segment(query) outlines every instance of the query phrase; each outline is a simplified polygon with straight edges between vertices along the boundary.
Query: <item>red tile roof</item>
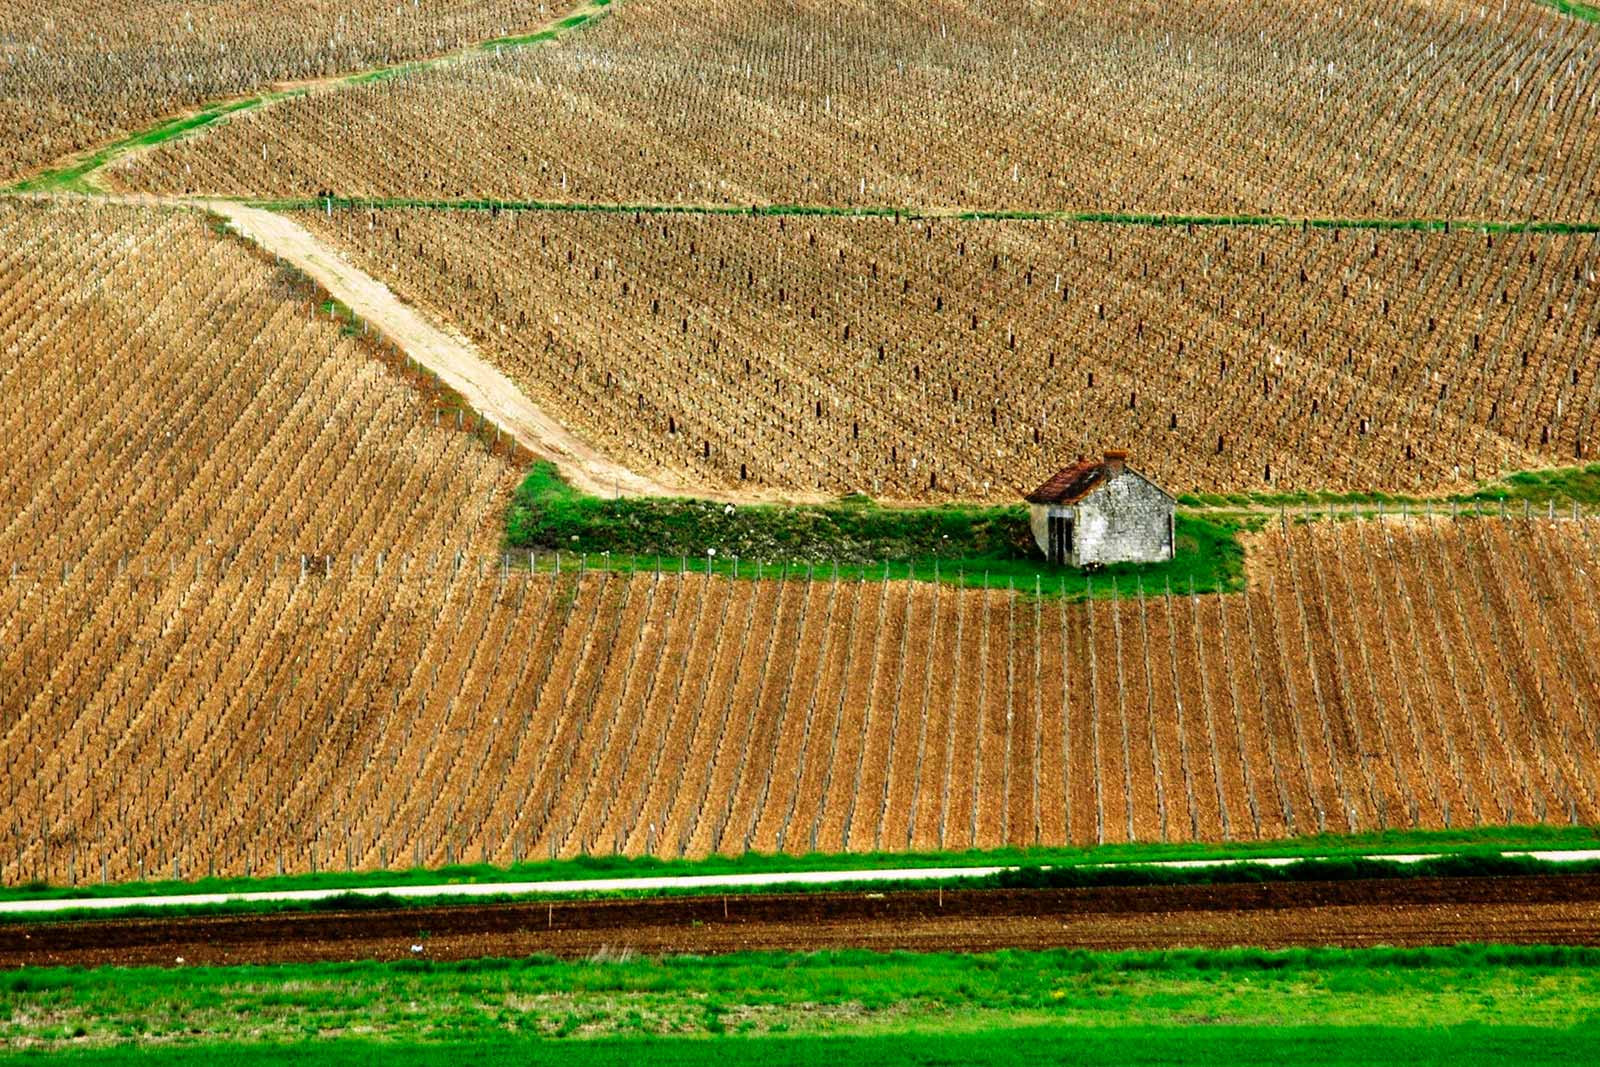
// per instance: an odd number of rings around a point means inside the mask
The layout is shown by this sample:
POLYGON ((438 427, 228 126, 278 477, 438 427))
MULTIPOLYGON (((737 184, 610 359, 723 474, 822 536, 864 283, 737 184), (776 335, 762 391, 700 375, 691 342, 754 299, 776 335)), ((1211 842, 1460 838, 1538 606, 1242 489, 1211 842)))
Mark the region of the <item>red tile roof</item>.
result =
POLYGON ((1104 463, 1096 460, 1080 460, 1061 470, 1024 498, 1028 503, 1041 504, 1059 504, 1074 503, 1086 495, 1103 480, 1105 473, 1104 463))

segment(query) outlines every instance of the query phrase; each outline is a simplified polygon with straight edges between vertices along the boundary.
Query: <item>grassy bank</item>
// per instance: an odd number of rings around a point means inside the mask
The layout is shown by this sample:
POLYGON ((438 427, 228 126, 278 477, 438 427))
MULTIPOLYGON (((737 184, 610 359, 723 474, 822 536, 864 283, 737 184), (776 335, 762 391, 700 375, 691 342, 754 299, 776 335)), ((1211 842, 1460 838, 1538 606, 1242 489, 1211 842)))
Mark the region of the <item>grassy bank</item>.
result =
POLYGON ((1112 844, 1086 848, 1011 848, 938 853, 902 852, 792 855, 757 853, 690 860, 666 860, 649 857, 591 856, 498 867, 484 864, 382 871, 329 872, 254 878, 234 877, 62 886, 35 883, 0 887, 0 900, 60 899, 279 891, 284 890, 359 888, 660 876, 793 873, 811 871, 1003 866, 1060 867, 1196 859, 1219 860, 1256 857, 1334 858, 1360 855, 1600 848, 1600 827, 1540 825, 1470 828, 1438 831, 1395 830, 1349 835, 1323 835, 1271 841, 1112 844))
POLYGON ((1239 1062, 1228 1042, 1281 1055, 1302 1034, 1312 1047, 1349 1046, 1371 1057, 1393 1040, 1415 1048, 1480 1048, 1501 1027, 1517 1027, 1517 1045, 1545 1042, 1570 1053, 1600 1048, 1593 1012, 1600 993, 1600 949, 1458 947, 1420 950, 1173 951, 1156 953, 1006 952, 982 955, 837 953, 560 961, 545 959, 158 969, 33 969, 0 976, 0 1049, 83 1050, 80 1062, 125 1063, 133 1050, 158 1050, 165 1063, 186 1050, 211 1062, 285 1055, 292 1040, 296 1059, 360 1050, 328 1039, 359 1036, 380 1056, 449 1054, 451 1043, 488 1042, 506 1062, 687 1062, 690 1056, 812 1063, 848 1036, 931 1057, 920 1062, 991 1062, 990 1049, 1037 1050, 1034 1040, 1016 1041, 1024 1028, 1059 1045, 1123 1054, 1137 1046, 1210 1057, 1199 1062, 1239 1062))
POLYGON ((1176 558, 1164 564, 1111 566, 1093 574, 1047 565, 1033 542, 1024 505, 944 505, 919 508, 886 507, 859 496, 819 505, 729 504, 707 500, 644 498, 605 499, 584 494, 563 481, 552 463, 537 462, 515 493, 506 515, 506 543, 515 549, 542 551, 551 567, 559 550, 573 567, 586 556, 586 565, 627 568, 672 567, 746 577, 773 576, 807 568, 847 578, 936 580, 1072 597, 1132 595, 1139 591, 1223 592, 1243 588, 1243 550, 1237 539, 1245 524, 1236 518, 1179 515, 1176 558))
POLYGON ((416 1067, 456 1067, 463 1062, 496 1067, 612 1067, 618 1063, 650 1067, 700 1067, 713 1058, 723 1067, 835 1067, 948 1067, 971 1064, 1024 1067, 1062 1065, 1132 1067, 1178 1064, 1225 1067, 1278 1067, 1285 1063, 1362 1067, 1381 1063, 1448 1064, 1452 1067, 1500 1067, 1505 1064, 1558 1065, 1593 1061, 1600 1051, 1594 1029, 1471 1024, 1445 1028, 1415 1026, 1279 1027, 1195 1023, 1182 1025, 1094 1027, 1018 1026, 973 1033, 911 1031, 848 1036, 605 1039, 579 1042, 539 1040, 427 1044, 345 1040, 264 1046, 217 1045, 148 1049, 133 1047, 17 1056, 17 1062, 53 1061, 90 1067, 141 1067, 156 1063, 173 1067, 273 1067, 291 1060, 302 1067, 385 1067, 398 1061, 416 1067))

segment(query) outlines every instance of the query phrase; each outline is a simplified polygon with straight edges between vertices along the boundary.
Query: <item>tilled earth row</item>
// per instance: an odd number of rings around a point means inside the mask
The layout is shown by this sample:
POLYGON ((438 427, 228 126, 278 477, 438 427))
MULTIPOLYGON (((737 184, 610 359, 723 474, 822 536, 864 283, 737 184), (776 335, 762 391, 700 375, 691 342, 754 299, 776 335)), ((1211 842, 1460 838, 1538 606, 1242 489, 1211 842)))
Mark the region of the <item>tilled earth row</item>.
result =
POLYGON ((441 906, 375 911, 14 924, 0 927, 0 968, 51 965, 162 965, 504 957, 541 953, 578 958, 600 953, 715 954, 751 950, 859 949, 968 952, 1013 948, 1153 949, 1182 947, 1415 946, 1475 942, 1600 945, 1600 876, 1457 878, 1129 888, 799 893, 441 906))

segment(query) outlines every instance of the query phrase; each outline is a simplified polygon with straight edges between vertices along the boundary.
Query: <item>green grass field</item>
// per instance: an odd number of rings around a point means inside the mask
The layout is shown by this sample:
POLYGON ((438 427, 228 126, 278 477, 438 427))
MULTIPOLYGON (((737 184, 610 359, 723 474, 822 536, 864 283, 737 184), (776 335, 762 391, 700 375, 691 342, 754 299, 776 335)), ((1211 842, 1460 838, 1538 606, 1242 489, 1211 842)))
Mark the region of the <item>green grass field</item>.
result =
POLYGON ((1009 952, 973 956, 845 953, 561 962, 543 958, 467 962, 157 969, 33 970, 0 975, 0 1051, 86 1063, 173 1062, 390 1062, 403 1053, 407 1062, 587 1063, 786 1062, 980 1063, 1038 1060, 1042 1052, 1068 1056, 1058 1062, 1284 1062, 1296 1048, 1320 1062, 1369 1062, 1395 1055, 1469 1063, 1547 1053, 1588 1062, 1600 1048, 1600 950, 1463 947, 1427 950, 1176 951, 1159 953, 1009 952))

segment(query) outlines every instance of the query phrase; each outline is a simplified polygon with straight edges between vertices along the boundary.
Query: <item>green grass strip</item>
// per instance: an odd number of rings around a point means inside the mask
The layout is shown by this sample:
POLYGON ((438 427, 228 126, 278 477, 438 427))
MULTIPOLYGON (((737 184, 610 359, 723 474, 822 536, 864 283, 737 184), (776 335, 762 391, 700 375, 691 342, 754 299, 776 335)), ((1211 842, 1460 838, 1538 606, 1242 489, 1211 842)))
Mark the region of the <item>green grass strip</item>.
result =
POLYGON ((506 867, 478 864, 398 870, 338 871, 256 878, 224 877, 68 886, 53 886, 39 882, 0 887, 0 900, 99 898, 204 893, 235 893, 306 889, 364 888, 657 876, 794 873, 811 871, 993 866, 1066 866, 1096 864, 1129 864, 1192 859, 1223 860, 1265 856, 1306 858, 1496 850, 1580 850, 1600 847, 1600 827, 1533 825, 1529 826, 1490 826, 1444 830, 1394 830, 1310 836, 1274 841, 1109 844, 1095 847, 1009 848, 955 852, 917 852, 786 855, 762 853, 677 860, 609 855, 524 863, 506 867))
POLYGON ((1392 1050, 1423 1062, 1524 1062, 1549 1050, 1589 1063, 1600 1048, 1594 1005, 1600 1002, 1600 949, 1468 946, 1431 949, 1116 952, 1052 951, 979 954, 749 953, 712 958, 615 958, 568 962, 539 957, 510 960, 156 968, 42 968, 0 975, 0 1047, 70 1055, 85 1063, 191 1063, 386 1062, 607 1063, 900 1063, 1016 1063, 1070 1053, 1076 1063, 1088 1052, 1120 1062, 1293 1063, 1287 1051, 1304 1048, 1317 1064, 1343 1049, 1344 1062, 1393 1062, 1392 1050))
POLYGON ((1554 468, 1513 473, 1500 480, 1452 498, 1463 503, 1483 503, 1504 502, 1529 505, 1566 504, 1592 505, 1600 503, 1600 463, 1577 467, 1554 468))
MULTIPOLYGON (((1519 513, 1523 502, 1531 506, 1556 506, 1558 513, 1573 505, 1587 506, 1600 505, 1600 463, 1514 472, 1463 492, 1439 498, 1377 492, 1332 492, 1328 491, 1189 493, 1177 495, 1180 505, 1212 509, 1240 509, 1343 505, 1435 507, 1458 505, 1508 504, 1517 506, 1507 513, 1519 513)), ((1498 514, 1498 508, 1478 509, 1487 514, 1498 514)), ((1477 513, 1470 506, 1466 513, 1477 513)))
POLYGON ((1573 0, 1535 0, 1542 5, 1574 18, 1591 23, 1600 23, 1600 8, 1573 0))
POLYGON ((229 116, 273 101, 303 95, 303 90, 237 100, 211 107, 199 112, 173 119, 110 144, 81 159, 62 167, 41 173, 12 187, 13 192, 69 192, 92 193, 98 191, 87 179, 91 174, 127 152, 165 142, 210 125, 229 116))
MULTIPOLYGON (((91 181, 94 174, 130 151, 163 143, 204 128, 235 114, 306 95, 311 90, 298 88, 279 92, 270 92, 205 106, 197 112, 171 119, 106 145, 60 167, 52 168, 0 191, 11 193, 69 192, 92 194, 103 192, 91 181)), ((472 49, 492 51, 526 46, 556 39, 602 16, 613 0, 596 0, 589 8, 564 18, 554 26, 527 35, 499 38, 473 45, 472 49)), ((330 79, 324 84, 342 87, 366 85, 435 68, 461 55, 458 51, 431 59, 408 61, 330 79)))
POLYGON ((1002 209, 965 211, 925 207, 873 205, 767 204, 627 202, 595 202, 469 198, 459 199, 338 197, 334 198, 264 198, 244 201, 250 206, 281 212, 308 210, 439 210, 496 212, 504 211, 707 216, 881 218, 914 221, 1034 221, 1170 227, 1298 227, 1312 229, 1350 229, 1490 233, 1600 233, 1600 221, 1299 217, 1275 215, 1203 215, 1020 210, 1002 209))
POLYGON ((613 0, 594 0, 588 10, 576 12, 564 18, 553 27, 548 27, 530 34, 499 37, 482 42, 475 47, 483 51, 495 51, 502 48, 514 48, 553 40, 564 33, 582 26, 601 17, 613 0))

